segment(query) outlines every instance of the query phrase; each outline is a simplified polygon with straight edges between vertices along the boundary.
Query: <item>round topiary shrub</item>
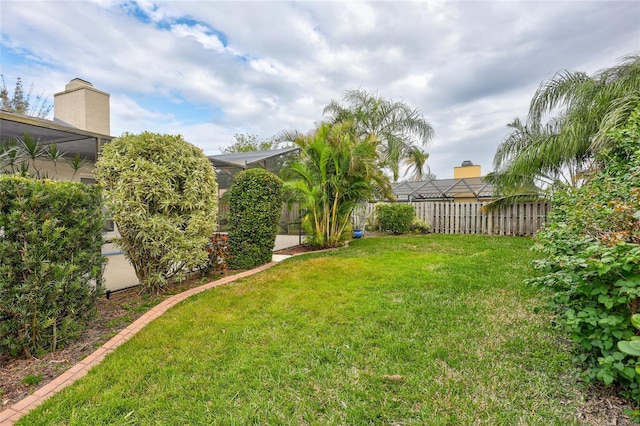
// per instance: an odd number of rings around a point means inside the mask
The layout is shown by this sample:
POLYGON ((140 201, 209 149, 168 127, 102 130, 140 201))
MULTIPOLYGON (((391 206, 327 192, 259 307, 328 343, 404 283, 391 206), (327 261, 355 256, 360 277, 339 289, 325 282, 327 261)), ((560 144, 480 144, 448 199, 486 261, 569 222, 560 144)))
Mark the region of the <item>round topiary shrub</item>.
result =
POLYGON ((228 266, 232 269, 249 269, 270 262, 281 215, 283 199, 283 183, 280 178, 263 169, 249 169, 236 175, 230 190, 229 234, 229 243, 231 254, 228 266))
POLYGON ((215 171, 202 150, 187 142, 180 136, 144 132, 138 135, 126 133, 105 146, 97 165, 96 175, 100 184, 104 189, 106 204, 118 227, 120 238, 114 241, 133 265, 137 276, 147 291, 158 290, 163 287, 169 278, 179 279, 189 272, 199 268, 207 262, 208 256, 205 248, 216 226, 217 200, 217 187, 215 171))

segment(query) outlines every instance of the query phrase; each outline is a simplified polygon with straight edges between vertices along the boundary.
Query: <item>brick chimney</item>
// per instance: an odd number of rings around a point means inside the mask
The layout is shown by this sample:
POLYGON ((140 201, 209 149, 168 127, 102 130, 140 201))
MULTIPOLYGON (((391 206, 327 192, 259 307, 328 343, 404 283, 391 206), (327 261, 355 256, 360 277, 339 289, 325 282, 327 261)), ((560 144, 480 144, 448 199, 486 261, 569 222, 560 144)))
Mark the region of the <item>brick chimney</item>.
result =
POLYGON ((90 82, 77 78, 73 78, 65 87, 65 91, 54 94, 54 119, 58 119, 64 122, 80 129, 106 135, 110 135, 110 95, 94 88, 90 82))
POLYGON ((470 160, 466 160, 462 162, 461 166, 454 167, 454 179, 462 178, 481 177, 481 165, 474 165, 470 160))

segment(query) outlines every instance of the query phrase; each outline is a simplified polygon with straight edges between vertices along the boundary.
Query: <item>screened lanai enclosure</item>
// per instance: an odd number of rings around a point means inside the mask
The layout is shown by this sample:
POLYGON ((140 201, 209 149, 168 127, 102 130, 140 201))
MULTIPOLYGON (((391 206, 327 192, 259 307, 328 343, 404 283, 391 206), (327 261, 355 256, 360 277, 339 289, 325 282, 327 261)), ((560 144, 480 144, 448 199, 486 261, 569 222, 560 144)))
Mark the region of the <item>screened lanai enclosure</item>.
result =
MULTIPOLYGON (((231 186, 234 176, 241 171, 251 168, 262 168, 278 175, 286 163, 297 156, 299 148, 291 147, 271 150, 215 155, 208 156, 211 164, 215 167, 220 197, 217 222, 219 231, 228 231, 228 221, 229 207, 224 194, 231 186)), ((289 206, 285 204, 281 215, 280 234, 300 234, 300 214, 297 206, 289 206)))
POLYGON ((247 152, 216 155, 207 156, 216 170, 219 189, 223 191, 231 187, 233 176, 239 172, 251 168, 262 168, 278 175, 282 168, 288 160, 297 155, 299 148, 291 147, 279 149, 247 152))
POLYGON ((490 184, 484 181, 483 177, 471 177, 469 178, 439 179, 424 181, 414 181, 394 183, 392 187, 394 193, 397 201, 403 202, 412 201, 490 201, 494 195, 494 187, 490 184))

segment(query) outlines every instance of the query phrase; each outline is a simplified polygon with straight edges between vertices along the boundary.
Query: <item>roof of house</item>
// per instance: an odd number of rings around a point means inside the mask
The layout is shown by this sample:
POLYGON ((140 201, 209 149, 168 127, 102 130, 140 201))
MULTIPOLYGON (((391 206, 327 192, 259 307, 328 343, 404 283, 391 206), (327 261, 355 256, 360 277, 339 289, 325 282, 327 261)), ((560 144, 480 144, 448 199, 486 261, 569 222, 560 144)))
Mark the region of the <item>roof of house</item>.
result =
POLYGON ((494 189, 492 185, 484 181, 483 177, 474 177, 470 178, 446 179, 440 179, 425 181, 416 181, 393 183, 392 188, 398 201, 427 200, 433 200, 452 199, 456 197, 474 197, 479 200, 492 198, 494 195, 494 189))
POLYGON ((207 157, 216 168, 238 168, 245 169, 252 165, 260 165, 264 166, 264 161, 299 150, 299 148, 295 147, 293 148, 284 148, 272 150, 254 151, 250 152, 216 155, 211 155, 207 157))
POLYGON ((20 114, 0 109, 0 141, 21 138, 26 133, 37 140, 41 145, 57 144, 62 151, 69 155, 78 155, 91 161, 96 161, 97 147, 96 141, 108 142, 114 137, 79 129, 59 120, 54 121, 20 114))

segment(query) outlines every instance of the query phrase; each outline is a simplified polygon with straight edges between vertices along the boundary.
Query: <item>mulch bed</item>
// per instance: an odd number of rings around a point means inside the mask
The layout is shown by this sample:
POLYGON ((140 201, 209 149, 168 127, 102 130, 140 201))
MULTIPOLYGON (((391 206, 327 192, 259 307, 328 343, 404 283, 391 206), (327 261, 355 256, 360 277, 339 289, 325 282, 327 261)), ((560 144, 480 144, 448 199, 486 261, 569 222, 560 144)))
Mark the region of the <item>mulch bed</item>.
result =
MULTIPOLYGON (((38 358, 10 358, 5 355, 0 355, 0 411, 4 410, 48 383, 90 354, 150 309, 167 298, 191 288, 199 286, 214 279, 197 277, 181 283, 168 286, 161 295, 143 295, 135 288, 110 294, 110 299, 100 298, 97 303, 97 314, 79 338, 65 348, 38 358)), ((592 386, 582 402, 575 418, 593 426, 638 425, 623 414, 623 410, 631 408, 629 401, 619 397, 612 388, 603 386, 592 386)), ((276 252, 276 254, 296 255, 316 251, 309 246, 301 245, 276 252)))

